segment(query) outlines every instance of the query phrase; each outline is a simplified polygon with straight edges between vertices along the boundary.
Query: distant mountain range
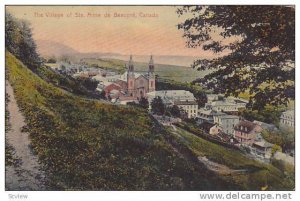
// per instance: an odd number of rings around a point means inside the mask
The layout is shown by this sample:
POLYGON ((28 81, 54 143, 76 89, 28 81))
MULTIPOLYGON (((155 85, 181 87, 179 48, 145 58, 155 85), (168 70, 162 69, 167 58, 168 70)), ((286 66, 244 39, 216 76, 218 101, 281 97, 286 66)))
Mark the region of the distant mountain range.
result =
MULTIPOLYGON (((54 56, 56 57, 67 56, 74 60, 85 58, 104 58, 117 59, 125 61, 129 60, 129 55, 123 55, 118 53, 104 52, 97 52, 83 53, 76 50, 66 45, 52 41, 44 40, 38 40, 36 41, 38 53, 42 56, 48 58, 54 56)), ((182 66, 190 67, 194 60, 199 59, 198 57, 188 56, 183 56, 177 55, 179 56, 169 55, 157 55, 153 54, 155 63, 160 64, 164 64, 182 66)), ((150 59, 150 55, 133 55, 134 61, 139 62, 143 62, 148 63, 149 59, 150 59)))
POLYGON ((64 55, 75 55, 80 53, 70 47, 63 44, 51 41, 43 40, 36 40, 37 48, 38 51, 41 56, 45 57, 49 57, 54 56, 56 57, 64 55))
POLYGON ((106 56, 117 56, 121 54, 115 53, 105 53, 95 52, 83 53, 76 50, 66 45, 52 41, 44 40, 36 40, 37 48, 38 51, 40 55, 47 58, 48 57, 56 56, 54 57, 66 56, 82 58, 87 58, 91 57, 94 58, 106 56))

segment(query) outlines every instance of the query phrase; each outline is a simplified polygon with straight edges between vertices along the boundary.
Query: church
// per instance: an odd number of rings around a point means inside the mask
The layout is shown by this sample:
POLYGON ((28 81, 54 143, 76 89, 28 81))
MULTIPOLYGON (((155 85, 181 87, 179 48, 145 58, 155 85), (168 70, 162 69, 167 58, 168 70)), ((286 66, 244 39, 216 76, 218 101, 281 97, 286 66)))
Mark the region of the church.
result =
POLYGON ((134 97, 138 99, 142 97, 145 97, 148 92, 156 91, 155 90, 155 82, 154 67, 154 63, 152 55, 151 55, 149 63, 148 72, 147 74, 139 74, 134 72, 134 66, 132 58, 130 55, 130 59, 128 63, 127 72, 127 94, 132 97, 134 97))
POLYGON ((153 57, 151 54, 148 66, 148 72, 144 74, 139 73, 135 72, 133 59, 131 54, 129 61, 126 66, 127 70, 124 74, 120 75, 120 77, 110 84, 105 87, 105 92, 111 96, 111 97, 115 98, 124 103, 125 102, 137 101, 141 99, 143 97, 147 98, 147 93, 155 91, 155 81, 154 64, 153 57))

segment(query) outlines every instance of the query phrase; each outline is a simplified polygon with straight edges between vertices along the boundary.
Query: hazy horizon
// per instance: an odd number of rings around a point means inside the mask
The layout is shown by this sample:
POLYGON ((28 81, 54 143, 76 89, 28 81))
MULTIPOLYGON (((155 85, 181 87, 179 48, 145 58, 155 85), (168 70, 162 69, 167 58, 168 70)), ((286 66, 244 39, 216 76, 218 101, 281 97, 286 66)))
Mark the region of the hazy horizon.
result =
MULTIPOLYGON (((126 61, 129 59, 130 54, 122 54, 114 52, 80 52, 63 44, 58 43, 49 41, 42 41, 38 40, 37 43, 38 47, 38 51, 42 57, 49 58, 54 57, 59 58, 62 56, 71 56, 74 60, 79 60, 83 58, 99 58, 116 59, 126 61), (74 58, 77 57, 77 59, 74 58)), ((172 55, 156 55, 152 54, 155 64, 163 64, 179 66, 190 67, 194 60, 199 59, 204 59, 201 57, 194 56, 172 55)), ((132 54, 134 62, 138 62, 147 63, 149 62, 150 54, 145 55, 139 54, 132 54)))
MULTIPOLYGON (((6 6, 6 10, 17 18, 26 20, 30 22, 33 33, 33 38, 37 41, 52 41, 69 47, 81 53, 89 53, 93 52, 100 53, 116 53, 124 55, 152 55, 189 56, 203 58, 214 58, 226 54, 226 52, 218 55, 208 51, 205 51, 200 48, 195 49, 186 47, 186 39, 182 37, 183 31, 177 29, 177 25, 185 19, 179 18, 176 12, 176 6, 6 6)), ((51 47, 43 47, 47 49, 51 47)))

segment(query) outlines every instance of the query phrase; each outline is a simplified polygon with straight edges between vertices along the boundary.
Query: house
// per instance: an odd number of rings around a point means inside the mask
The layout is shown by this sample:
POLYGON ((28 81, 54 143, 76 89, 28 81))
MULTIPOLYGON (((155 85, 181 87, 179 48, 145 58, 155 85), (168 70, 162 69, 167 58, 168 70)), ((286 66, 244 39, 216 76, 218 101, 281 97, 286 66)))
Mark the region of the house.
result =
POLYGON ((174 105, 178 106, 181 109, 186 112, 187 116, 187 118, 195 118, 197 117, 198 107, 198 103, 196 101, 182 100, 175 100, 174 103, 174 105))
POLYGON ((229 102, 236 104, 236 105, 238 109, 241 108, 246 108, 246 106, 249 102, 249 101, 244 99, 230 96, 230 97, 225 98, 226 101, 229 102))
POLYGON ((295 126, 295 110, 288 110, 284 112, 283 111, 280 117, 280 126, 294 128, 295 126))
POLYGON ((257 134, 259 134, 262 130, 262 128, 258 125, 250 121, 245 120, 241 120, 234 128, 234 137, 242 144, 248 145, 252 145, 254 142, 256 138, 257 134))
MULTIPOLYGON (((198 105, 194 96, 191 92, 184 90, 163 90, 161 91, 154 91, 147 93, 147 95, 149 103, 150 103, 154 100, 153 99, 157 97, 161 97, 162 100, 165 105, 168 106, 176 105, 187 113, 188 118, 193 118, 197 117, 198 107, 198 105)), ((151 104, 149 104, 149 108, 151 111, 151 104)))
POLYGON ((122 94, 121 86, 115 83, 111 83, 111 84, 105 86, 103 90, 105 91, 106 97, 110 96, 112 98, 118 98, 123 95, 122 94))
POLYGON ((218 125, 222 130, 225 133, 229 135, 233 135, 234 131, 234 127, 239 123, 239 117, 234 115, 230 115, 224 114, 226 115, 220 115, 214 116, 214 123, 218 125))
POLYGON ((198 124, 200 124, 204 122, 209 122, 214 123, 214 117, 217 116, 222 115, 226 115, 226 113, 219 112, 211 110, 201 109, 199 109, 198 112, 197 120, 198 124))
POLYGON ((199 125, 199 128, 203 130, 206 134, 215 135, 219 134, 219 133, 221 130, 221 128, 217 125, 213 123, 207 122, 203 122, 203 123, 199 125))
POLYGON ((218 133, 218 138, 224 142, 229 143, 235 145, 239 143, 233 136, 234 135, 229 135, 221 131, 218 133))
POLYGON ((221 112, 229 113, 233 114, 237 113, 239 108, 240 108, 237 104, 230 102, 229 102, 225 100, 220 100, 222 101, 215 101, 210 103, 206 103, 205 106, 206 109, 208 109, 221 112))
POLYGON ((261 159, 269 161, 272 155, 272 149, 274 145, 264 140, 256 142, 255 141, 252 145, 251 149, 251 153, 257 157, 261 158, 261 159))
POLYGON ((220 100, 218 99, 223 99, 224 97, 224 95, 222 94, 208 94, 206 95, 207 97, 207 102, 210 103, 216 101, 220 100))

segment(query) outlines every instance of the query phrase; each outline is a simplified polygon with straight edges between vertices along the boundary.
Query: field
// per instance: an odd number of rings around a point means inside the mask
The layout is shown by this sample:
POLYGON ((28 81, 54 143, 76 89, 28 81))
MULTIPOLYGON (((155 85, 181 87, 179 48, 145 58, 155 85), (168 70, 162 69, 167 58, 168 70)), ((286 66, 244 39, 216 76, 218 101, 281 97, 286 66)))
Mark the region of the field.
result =
MULTIPOLYGON (((163 64, 155 64, 155 72, 160 78, 177 81, 178 82, 190 82, 198 78, 205 76, 209 71, 198 71, 194 69, 193 68, 180 66, 163 64)), ((109 69, 113 69, 116 70, 121 73, 125 72, 125 65, 127 61, 124 61, 116 59, 98 59, 91 58, 87 59, 83 59, 81 60, 91 66, 97 66, 109 69)), ((148 70, 148 64, 146 63, 138 62, 134 62, 135 70, 135 71, 140 72, 146 73, 148 70)))

